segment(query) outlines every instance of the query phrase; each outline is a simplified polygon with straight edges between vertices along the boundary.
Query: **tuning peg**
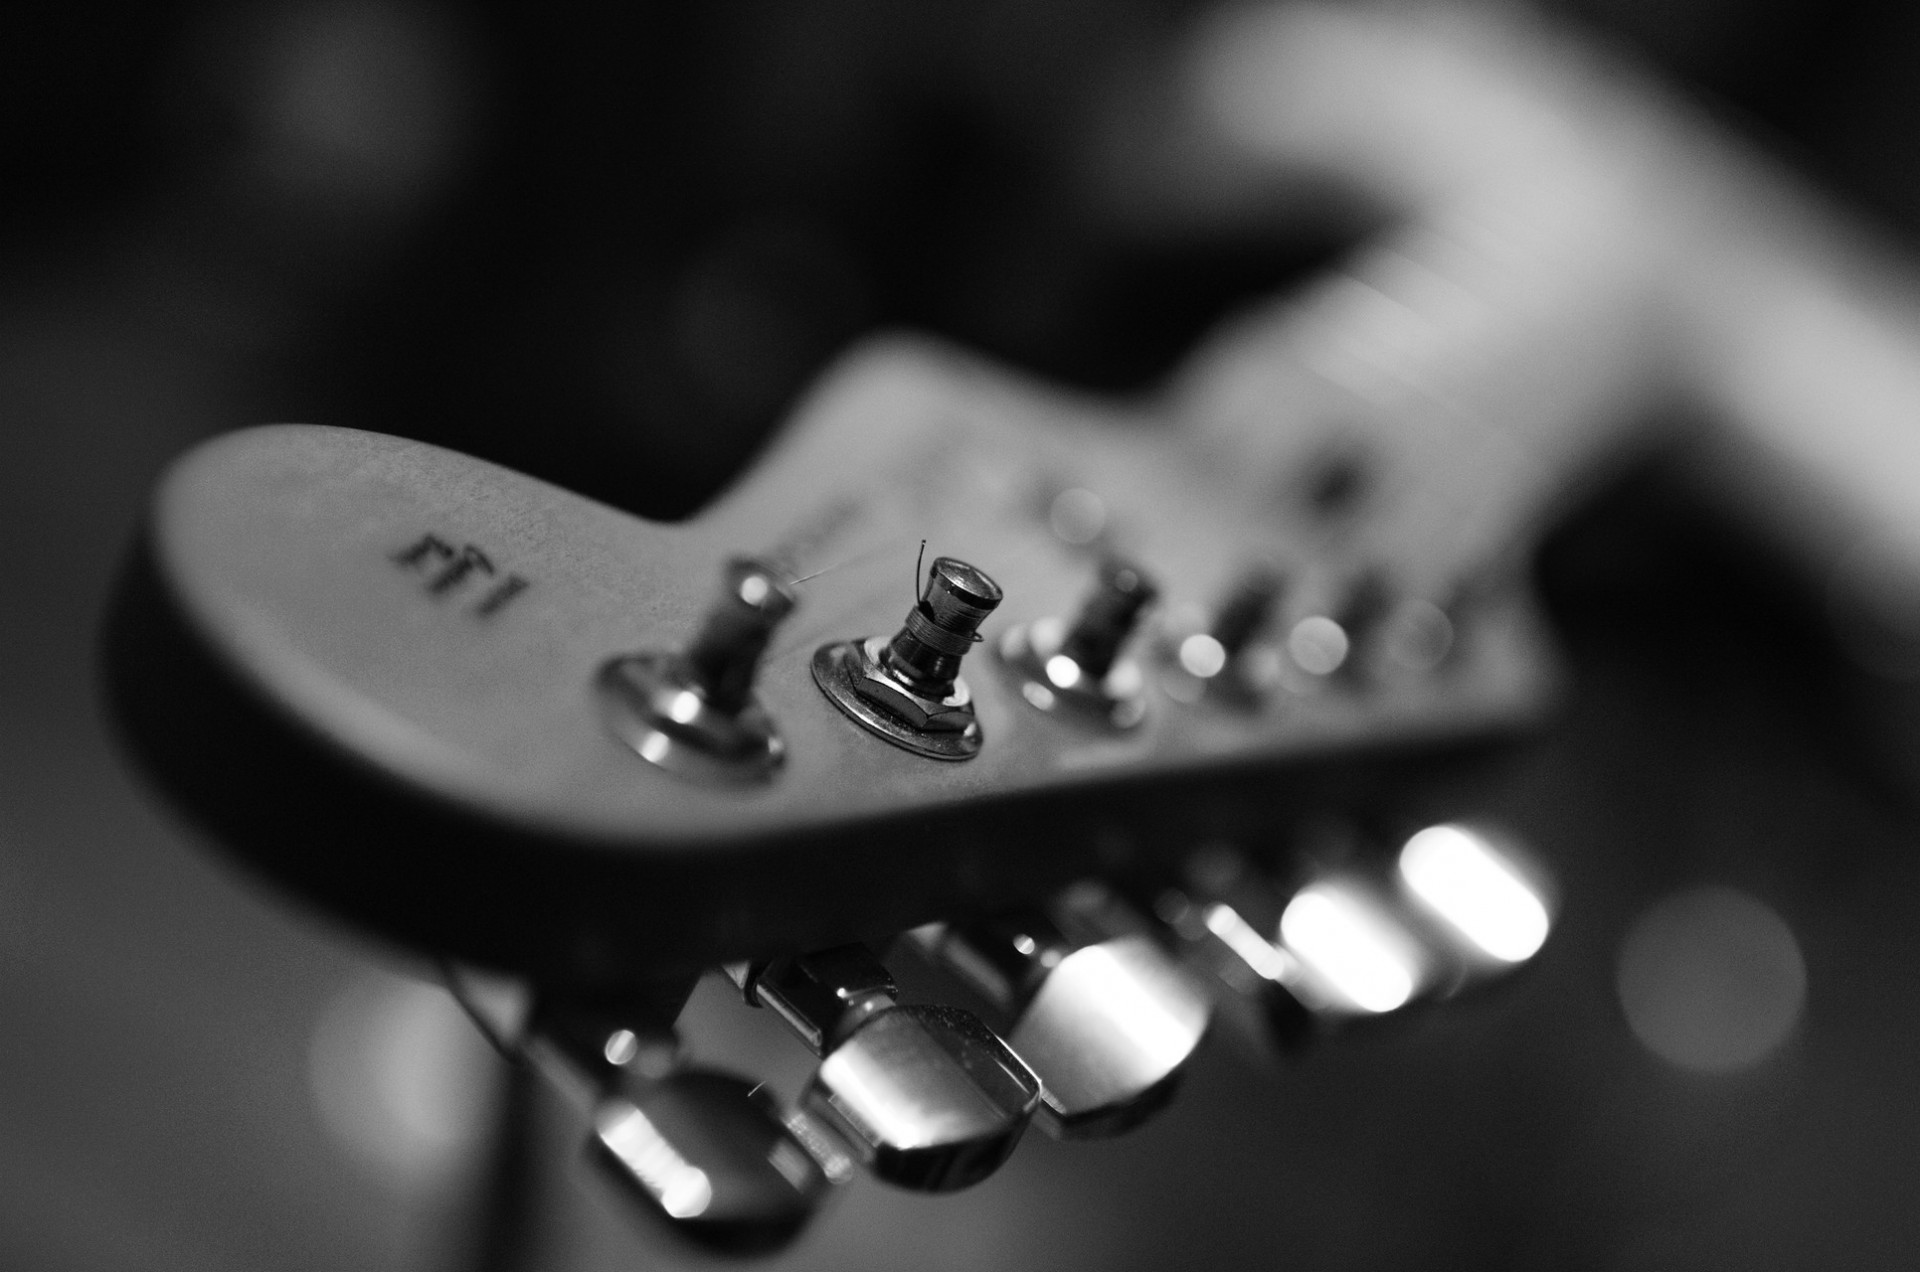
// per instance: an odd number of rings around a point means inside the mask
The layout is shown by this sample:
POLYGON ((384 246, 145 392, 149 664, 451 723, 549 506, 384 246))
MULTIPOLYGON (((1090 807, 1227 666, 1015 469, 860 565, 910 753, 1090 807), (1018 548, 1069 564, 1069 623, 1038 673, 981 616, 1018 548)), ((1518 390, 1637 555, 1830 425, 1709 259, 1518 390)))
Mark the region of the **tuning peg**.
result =
POLYGON ((1013 1150, 1040 1100, 1040 1081, 1015 1053, 971 1013, 946 1007, 897 1004, 895 982, 865 946, 853 945, 763 963, 730 965, 727 970, 751 1003, 772 1008, 822 1059, 805 1095, 805 1105, 844 1137, 864 1164, 885 1182, 923 1191, 951 1191, 979 1182, 995 1171, 1013 1150))
POLYGON ((1181 955, 1220 991, 1216 997, 1239 1036, 1257 1048, 1291 1053, 1301 1048, 1320 1026, 1323 1005, 1296 957, 1278 945, 1279 895, 1239 854, 1213 849, 1191 864, 1185 884, 1161 889, 1153 903, 1154 914, 1165 926, 1181 955))
POLYGON ((1039 710, 1065 709, 1123 728, 1138 724, 1145 714, 1145 679, 1137 662, 1118 656, 1146 607, 1157 597, 1157 588, 1136 565, 1110 558, 1102 565, 1095 590, 1071 624, 1055 616, 1010 629, 1000 643, 999 656, 1019 679, 1022 695, 1039 710))
POLYGON ((820 689, 839 710, 867 730, 900 747, 930 758, 962 761, 978 753, 984 739, 967 685, 958 675, 962 659, 978 638, 977 629, 1003 599, 999 586, 979 568, 953 558, 939 557, 932 563, 923 593, 894 637, 830 643, 816 651, 811 670, 820 689))
POLYGON ((1235 852, 1210 851, 1191 862, 1186 886, 1162 892, 1155 910, 1180 938, 1187 952, 1243 1005, 1238 1018, 1284 1048, 1296 1046, 1315 1028, 1392 1014, 1419 999, 1446 998, 1494 980, 1534 957, 1550 929, 1552 888, 1548 873, 1515 840, 1469 823, 1440 823, 1413 833, 1394 857, 1368 850, 1344 854, 1339 863, 1317 867, 1302 887, 1286 892, 1235 852))
POLYGON ((1473 822, 1444 822, 1421 828, 1407 839, 1393 861, 1393 880, 1405 908, 1420 919, 1434 944, 1448 950, 1460 964, 1464 983, 1488 981, 1531 960, 1544 944, 1552 928, 1554 885, 1547 867, 1513 835, 1473 822))
POLYGON ((1369 647, 1394 599, 1383 573, 1373 568, 1338 574, 1323 573, 1308 582, 1283 640, 1288 662, 1300 687, 1312 687, 1338 677, 1351 681, 1366 674, 1370 658, 1369 647))
POLYGON ((598 681, 606 718, 613 733, 647 761, 690 779, 728 783, 766 780, 784 759, 784 744, 774 724, 751 691, 758 665, 776 627, 797 604, 793 591, 772 566, 750 559, 735 559, 726 566, 723 588, 691 644, 682 652, 646 652, 615 658, 603 666, 598 681))
POLYGON ((1282 907, 1277 926, 1279 945, 1299 961, 1308 993, 1320 996, 1324 1013, 1351 1018, 1388 1014, 1415 1000, 1448 998, 1496 980, 1533 958, 1550 933, 1552 889, 1550 874, 1514 837, 1472 822, 1445 822, 1424 827, 1407 837, 1397 852, 1387 851, 1381 835, 1368 835, 1333 861, 1322 861, 1282 907))
POLYGON ((1117 932, 1082 945, 1071 941, 1045 913, 1012 913, 959 925, 929 925, 908 935, 921 950, 965 979, 1012 1019, 1007 1041, 1043 1082, 1040 1125, 1058 1138, 1075 1138, 1114 1134, 1133 1127, 1167 1104, 1209 1023, 1212 1008, 1206 995, 1146 931, 1117 932))
POLYGON ((1259 704, 1277 686, 1280 670, 1279 649, 1270 642, 1256 640, 1270 623, 1284 591, 1284 578, 1276 571, 1263 567, 1248 571, 1229 592, 1210 622, 1200 616, 1172 632, 1164 648, 1168 675, 1165 685, 1169 694, 1184 702, 1198 701, 1202 696, 1240 708, 1259 704))
POLYGON ((656 992, 587 1001, 502 994, 495 983, 463 972, 448 977, 452 989, 496 1044, 545 1073, 576 1105, 588 1107, 594 1160, 679 1235, 707 1247, 734 1253, 767 1252, 786 1244, 805 1226, 833 1185, 848 1178, 852 1163, 802 1115, 784 1116, 762 1086, 725 1072, 685 1064, 672 1022, 686 993, 656 992))
POLYGON ((1177 937, 1183 953, 1224 989, 1230 1017, 1256 1046, 1294 1052, 1317 1034, 1354 1020, 1389 1013, 1441 985, 1447 963, 1423 945, 1371 878, 1351 870, 1321 875, 1290 893, 1236 851, 1215 847, 1190 860, 1184 885, 1162 890, 1154 909, 1177 937))

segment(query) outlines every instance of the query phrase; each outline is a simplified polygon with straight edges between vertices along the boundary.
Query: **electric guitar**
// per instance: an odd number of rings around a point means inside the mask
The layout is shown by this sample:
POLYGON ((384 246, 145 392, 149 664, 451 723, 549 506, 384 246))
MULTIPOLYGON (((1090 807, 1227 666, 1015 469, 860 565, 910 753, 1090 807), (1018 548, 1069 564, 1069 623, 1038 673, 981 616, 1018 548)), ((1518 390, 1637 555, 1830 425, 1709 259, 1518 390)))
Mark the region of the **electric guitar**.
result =
MULTIPOLYGON (((1321 1028, 1447 998, 1526 962, 1545 940, 1555 898, 1539 862, 1492 829, 1386 808, 1372 793, 1419 755, 1521 731, 1550 705, 1555 664, 1513 554, 1487 526, 1516 507, 1514 469, 1483 447, 1386 455, 1353 449, 1354 397, 1304 364, 1271 403, 1279 434, 1311 447, 1298 465, 1234 464, 1196 438, 1188 397, 1116 404, 1053 391, 929 342, 896 338, 854 352, 825 377, 771 452, 714 506, 684 525, 651 524, 483 461, 401 439, 335 428, 279 426, 218 437, 181 459, 162 482, 109 621, 111 693, 131 744, 168 795, 246 865, 366 930, 449 961, 449 981, 496 1042, 550 1074, 591 1112, 597 1154, 676 1230, 729 1249, 784 1243, 856 1162, 899 1186, 942 1191, 979 1181, 1003 1161, 1030 1120, 1068 1137, 1124 1130, 1163 1106, 1220 1000, 1250 1033, 1289 1045, 1321 1028), (695 974, 718 963, 823 1057, 802 1108, 774 1110, 749 1082, 679 1062, 671 1026, 695 974), (874 946, 901 933, 997 1012, 1001 1033, 951 1007, 903 1002, 874 946), (1357 829, 1301 851, 1302 827, 1336 812, 1357 829)), ((1232 332, 1195 362, 1209 385, 1248 344, 1285 348, 1298 315, 1232 332)))

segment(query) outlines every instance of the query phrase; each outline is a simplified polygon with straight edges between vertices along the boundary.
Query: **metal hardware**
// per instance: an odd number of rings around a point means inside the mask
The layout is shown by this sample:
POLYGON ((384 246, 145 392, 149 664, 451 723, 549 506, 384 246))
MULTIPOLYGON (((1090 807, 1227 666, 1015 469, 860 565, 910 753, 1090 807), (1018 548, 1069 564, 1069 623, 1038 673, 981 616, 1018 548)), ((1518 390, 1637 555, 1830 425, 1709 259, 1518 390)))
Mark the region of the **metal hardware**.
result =
POLYGON ((1010 629, 1000 642, 999 657, 1018 677, 1022 695, 1035 709, 1083 714, 1118 728, 1130 728, 1145 718, 1145 678, 1137 661, 1118 657, 1145 607, 1157 596, 1157 589, 1136 566, 1110 559, 1102 567, 1098 586, 1071 627, 1055 616, 1010 629))
POLYGON ((732 1074, 685 1064, 672 1023, 685 992, 633 993, 610 1001, 534 1001, 530 1011, 501 1012, 491 981, 451 968, 448 984, 496 1044, 542 1073, 588 1115, 593 1160, 676 1234, 700 1245, 734 1254, 776 1250, 796 1237, 834 1186, 849 1177, 852 1163, 831 1139, 799 1113, 783 1114, 761 1085, 732 1074))
POLYGON ((1194 703, 1204 697, 1216 703, 1244 709, 1260 706, 1279 687, 1282 669, 1280 649, 1270 641, 1258 639, 1271 620, 1283 590, 1283 578, 1271 569, 1257 568, 1246 573, 1227 596, 1210 623, 1192 622, 1167 634, 1162 647, 1164 689, 1177 700, 1194 703))
POLYGON ((1278 944, 1279 895, 1269 882, 1236 852, 1213 848, 1196 855, 1190 863, 1184 885, 1163 889, 1153 901, 1154 914, 1174 937, 1180 953, 1222 992, 1215 997, 1239 1036, 1259 1051, 1297 1052, 1318 1030, 1326 1004, 1316 993, 1295 956, 1278 944))
POLYGON ((683 653, 647 652, 614 658, 602 666, 597 683, 606 721, 614 734, 645 760, 682 777, 724 785, 768 780, 784 758, 784 743, 773 721, 751 692, 755 671, 774 630, 797 604, 791 588, 765 563, 738 558, 727 565, 726 586, 692 643, 683 653))
POLYGON ((969 689, 957 674, 964 654, 977 639, 977 628, 1003 599, 998 585, 975 566, 942 556, 932 563, 924 592, 894 637, 839 642, 823 646, 814 654, 812 669, 815 681, 831 702, 856 723, 895 745, 932 759, 965 760, 977 754, 984 740, 969 689))
POLYGON ((1305 683, 1365 679, 1375 671, 1373 645, 1394 600, 1385 578, 1378 570, 1364 570, 1335 579, 1324 579, 1306 589, 1309 595, 1287 630, 1284 642, 1290 664, 1297 673, 1304 673, 1305 683))
POLYGON ((929 925, 910 934, 916 946, 966 979, 1012 1018, 1007 1041, 1040 1077, 1044 1090, 1038 1121, 1058 1139, 1116 1134, 1138 1124, 1170 1102, 1186 1065, 1207 1030, 1212 1008, 1206 995, 1152 938, 1141 931, 1112 934, 1082 945, 1072 941, 1044 914, 1029 911, 961 925, 929 925))
POLYGON ((727 968, 750 1002, 773 1009, 823 1058, 803 1098, 806 1107, 846 1139, 862 1162, 885 1182, 923 1191, 952 1191, 988 1177, 1010 1155, 1041 1099, 1041 1083, 1025 1063, 971 1013, 946 1007, 896 1004, 892 978, 864 946, 847 946, 804 956, 727 968))

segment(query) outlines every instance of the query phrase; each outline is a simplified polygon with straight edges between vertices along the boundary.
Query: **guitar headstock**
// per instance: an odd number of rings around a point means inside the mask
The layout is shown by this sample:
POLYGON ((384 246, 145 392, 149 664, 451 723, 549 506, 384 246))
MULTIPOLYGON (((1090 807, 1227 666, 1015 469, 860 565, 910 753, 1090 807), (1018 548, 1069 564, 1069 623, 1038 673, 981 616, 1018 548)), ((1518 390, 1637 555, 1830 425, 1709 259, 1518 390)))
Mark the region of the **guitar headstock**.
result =
MULTIPOLYGON (((113 698, 136 749, 170 794, 242 858, 303 896, 410 947, 530 979, 548 1006, 493 1034, 530 1055, 533 1038, 605 1082, 616 1038, 666 1037, 688 975, 725 961, 750 1000, 775 1007, 824 1057, 817 1110, 874 1170, 909 1187, 961 1187, 997 1166, 1035 1111, 1063 1135, 1119 1129, 1159 1104, 1207 1024, 1205 998, 1165 952, 1180 945, 1227 986, 1252 977, 1270 1024, 1383 1011, 1530 956, 1545 923, 1518 954, 1464 939, 1429 941, 1383 990, 1314 966, 1315 942, 1428 894, 1409 868, 1304 884, 1285 913, 1261 874, 1287 864, 1222 861, 1219 843, 1269 844, 1281 808, 1321 802, 1357 761, 1518 729, 1545 706, 1553 666, 1520 578, 1455 555, 1415 517, 1373 518, 1303 480, 1300 499, 1276 499, 1274 474, 1237 471, 1184 433, 1157 404, 1096 401, 1040 387, 926 342, 870 345, 828 375, 769 454, 717 504, 686 524, 655 525, 481 460, 388 436, 288 425, 216 437, 179 461, 164 479, 109 627, 113 698), (896 1004, 891 978, 854 945, 907 931, 1013 1016, 1015 1051, 960 1016, 896 1004), (1113 1015, 1133 999, 1153 1004, 1160 1033, 1145 1043, 1113 1015), (601 1029, 642 986, 646 1029, 601 1029), (946 1121, 886 1129, 899 1110, 939 1106, 946 1121), (1108 1046, 1131 1049, 1128 1065, 1081 1063, 1108 1046)), ((773 1122, 737 1088, 689 1077, 596 1114, 602 1148, 627 1164, 657 1159, 658 1119, 749 1126, 735 1200, 781 1193, 780 1224, 806 1213, 834 1162, 813 1124, 773 1122), (817 1166, 765 1179, 767 1154, 802 1152, 817 1166)), ((1427 854, 1451 880, 1507 856, 1458 828, 1427 854)), ((1490 479, 1467 464, 1431 475, 1427 498, 1474 502, 1490 479)), ((1430 896, 1427 920, 1388 921, 1387 946, 1460 917, 1430 896)), ((677 1218, 674 1181, 641 1181, 656 1205, 677 1218)))
POLYGON ((1049 392, 927 344, 870 348, 831 374, 772 453, 719 504, 688 524, 653 525, 479 460, 386 436, 294 425, 217 437, 177 463, 161 487, 115 632, 114 691, 148 764, 243 857, 394 937, 492 965, 600 981, 634 965, 684 967, 855 938, 1023 897, 1199 837, 1198 808, 1231 817, 1235 788, 1260 800, 1285 767, 1514 727, 1540 711, 1549 669, 1526 596, 1509 580, 1447 579, 1448 590, 1401 591, 1390 554, 1348 560, 1338 524, 1271 501, 1270 485, 1216 470, 1151 414, 1049 392), (815 682, 816 650, 896 632, 915 605, 921 540, 930 558, 967 562, 1004 593, 962 666, 980 745, 964 763, 941 762, 861 728, 815 682), (697 739, 660 764, 636 755, 622 658, 685 652, 724 601, 729 561, 756 559, 795 602, 770 633, 750 694, 777 737, 778 759, 704 763, 697 739), (1085 609, 1109 560, 1124 560, 1160 593, 1113 660, 1133 719, 1118 724, 1036 673, 1031 646, 1085 609))

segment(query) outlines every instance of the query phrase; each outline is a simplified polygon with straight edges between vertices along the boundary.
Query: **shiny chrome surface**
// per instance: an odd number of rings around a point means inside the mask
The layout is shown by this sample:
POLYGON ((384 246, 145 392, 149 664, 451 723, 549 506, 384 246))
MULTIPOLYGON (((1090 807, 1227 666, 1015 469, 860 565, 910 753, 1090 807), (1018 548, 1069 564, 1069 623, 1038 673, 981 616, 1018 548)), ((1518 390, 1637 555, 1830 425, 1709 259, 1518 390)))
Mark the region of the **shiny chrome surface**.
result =
POLYGON ((1207 1031, 1211 1012, 1206 995, 1150 937, 1130 934, 1071 951, 1052 969, 1009 1031, 1008 1043, 1043 1080, 1041 1125, 1063 1138, 1115 1133, 1139 1123, 1170 1100, 1182 1071, 1207 1031))
POLYGON ((601 1165, 638 1193, 681 1234, 700 1243, 738 1252, 775 1249, 797 1235, 832 1185, 826 1169, 791 1131, 761 1087, 729 1074, 695 1070, 676 1073, 604 1100, 594 1112, 594 1146, 601 1165))
POLYGON ((979 753, 984 738, 975 715, 971 695, 963 679, 953 678, 943 696, 935 698, 925 696, 884 668, 881 661, 887 645, 880 637, 823 646, 814 655, 811 666, 815 683, 837 708, 868 731, 901 748, 935 760, 966 760, 979 753))
POLYGON ((846 1181, 851 1165, 844 1147, 799 1110, 784 1114, 761 1083, 687 1063, 674 1023, 688 990, 677 982, 603 1001, 540 1000, 527 985, 450 965, 446 983, 488 1038, 546 1082, 576 1114, 586 1116, 592 1159, 679 1237, 728 1254, 777 1250, 798 1235, 834 1185, 846 1181))
POLYGON ((929 758, 964 761, 979 752, 983 739, 969 688, 957 675, 964 655, 978 639, 977 628, 1003 600, 1000 587, 979 568, 950 557, 939 557, 930 565, 925 588, 894 637, 837 642, 817 649, 810 666, 815 683, 834 705, 856 723, 897 746, 929 758))
POLYGON ((667 771, 692 780, 722 785, 768 781, 784 760, 785 744, 770 716, 752 699, 735 713, 719 710, 709 701, 683 656, 670 653, 644 653, 616 658, 603 666, 595 682, 607 727, 640 757, 667 771))
POLYGON ((822 1058, 803 1103, 850 1143, 858 1159, 881 1179, 907 1188, 947 1192, 985 1179, 1013 1149, 1039 1101, 1040 1081, 1001 1039, 969 1012, 946 1007, 894 1004, 894 979, 866 946, 850 945, 764 963, 730 965, 726 971, 751 1002, 771 1009, 822 1058))
POLYGON ((1124 729, 1138 724, 1145 714, 1145 678, 1137 661, 1120 659, 1120 651, 1132 635, 1144 610, 1157 598, 1158 588, 1137 566, 1111 559, 1102 564, 1098 584, 1071 625, 1054 616, 1008 630, 997 651, 1003 663, 1013 672, 1023 697, 1036 709, 1050 712, 1059 709, 1124 729))
POLYGON ((769 779, 785 757, 785 745, 772 720, 752 692, 754 676, 774 630, 798 603, 793 591, 772 566, 743 557, 727 563, 723 590, 691 644, 681 653, 639 653, 605 663, 596 681, 605 719, 612 732, 646 761, 689 779, 720 784, 750 783, 769 779))
POLYGON ((1118 658, 1101 677, 1091 675, 1065 651, 1070 632, 1065 620, 1051 616, 1007 630, 997 648, 998 657, 1017 680, 1022 697, 1036 709, 1088 720, 1124 730, 1142 722, 1146 713, 1146 678, 1139 663, 1131 658, 1118 658))
POLYGON ((923 1191, 952 1191, 984 1180, 1009 1156, 1039 1104, 1042 1084, 1025 1063, 970 1013, 937 1006, 912 1005, 888 1008, 875 1014, 824 1059, 806 1095, 807 1104, 845 1136, 874 1175, 890 1183, 923 1191))

